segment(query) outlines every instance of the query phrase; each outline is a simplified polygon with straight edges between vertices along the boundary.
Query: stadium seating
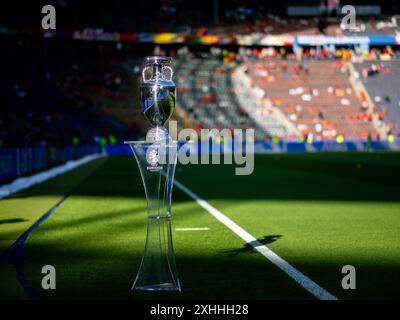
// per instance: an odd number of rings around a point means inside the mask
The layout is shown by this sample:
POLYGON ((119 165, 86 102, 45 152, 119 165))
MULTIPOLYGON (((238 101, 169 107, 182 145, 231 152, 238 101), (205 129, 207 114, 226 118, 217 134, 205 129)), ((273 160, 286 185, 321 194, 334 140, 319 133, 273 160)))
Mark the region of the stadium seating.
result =
POLYGON ((352 87, 346 74, 343 69, 342 63, 338 61, 308 60, 301 62, 293 60, 274 60, 269 62, 257 60, 245 62, 244 67, 253 80, 253 85, 265 90, 266 95, 272 104, 284 111, 288 118, 302 135, 310 135, 317 140, 324 139, 335 139, 339 134, 346 138, 367 138, 370 133, 374 138, 377 133, 370 121, 371 116, 366 111, 362 110, 357 96, 352 87))
MULTIPOLYGON (((65 61, 60 62, 60 55, 55 55, 54 61, 49 55, 47 60, 43 59, 39 50, 30 47, 31 43, 21 41, 19 46, 4 46, 1 53, 3 64, 2 74, 0 78, 2 105, 2 109, 0 113, 0 145, 4 147, 34 147, 39 145, 56 146, 67 146, 73 144, 97 144, 95 136, 107 136, 111 134, 116 137, 126 137, 127 128, 112 116, 105 114, 96 109, 92 102, 79 93, 86 88, 78 85, 79 71, 75 65, 71 70, 76 73, 75 77, 70 75, 62 76, 64 70, 70 67, 65 61)), ((65 47, 56 50, 64 51, 65 47)), ((54 50, 49 47, 49 51, 54 50)))
POLYGON ((255 128, 256 138, 263 138, 265 134, 263 130, 257 123, 242 107, 238 101, 234 92, 230 75, 232 71, 232 66, 225 64, 221 64, 221 61, 217 59, 205 59, 195 58, 188 60, 182 58, 175 60, 177 93, 179 94, 178 106, 185 110, 193 121, 195 128, 255 128))
POLYGON ((400 122, 400 94, 398 82, 398 78, 400 73, 400 61, 394 61, 382 62, 378 61, 372 61, 368 62, 364 62, 354 65, 359 74, 359 77, 366 88, 371 98, 376 106, 377 111, 381 116, 382 120, 389 124, 389 131, 398 126, 400 122), (379 69, 374 71, 373 69, 379 69))

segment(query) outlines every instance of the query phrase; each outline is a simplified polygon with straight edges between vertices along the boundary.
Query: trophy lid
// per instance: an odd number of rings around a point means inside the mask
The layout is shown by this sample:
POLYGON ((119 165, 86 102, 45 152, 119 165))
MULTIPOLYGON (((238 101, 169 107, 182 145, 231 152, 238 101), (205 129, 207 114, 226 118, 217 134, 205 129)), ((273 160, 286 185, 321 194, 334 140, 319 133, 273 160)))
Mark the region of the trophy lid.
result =
POLYGON ((152 65, 150 64, 159 65, 163 65, 170 64, 172 63, 172 59, 171 57, 161 56, 149 56, 144 59, 145 66, 146 65, 152 65))

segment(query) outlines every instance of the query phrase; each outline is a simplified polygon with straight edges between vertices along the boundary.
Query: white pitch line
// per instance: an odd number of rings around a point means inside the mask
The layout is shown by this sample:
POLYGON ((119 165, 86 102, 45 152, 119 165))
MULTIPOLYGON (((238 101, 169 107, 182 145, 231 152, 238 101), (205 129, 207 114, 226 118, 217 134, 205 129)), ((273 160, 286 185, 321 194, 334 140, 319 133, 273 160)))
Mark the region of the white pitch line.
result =
POLYGON ((71 160, 59 166, 55 167, 49 169, 32 175, 27 177, 21 177, 6 185, 0 186, 0 200, 10 195, 19 191, 30 187, 48 180, 59 175, 67 172, 76 168, 93 160, 104 156, 103 152, 86 156, 76 160, 71 160))
POLYGON ((173 181, 175 185, 198 203, 202 207, 206 210, 218 220, 230 229, 247 243, 288 275, 305 289, 318 299, 323 300, 337 300, 338 298, 333 295, 291 265, 246 231, 241 227, 226 216, 225 215, 182 184, 176 180, 173 181))
POLYGON ((208 230, 211 228, 205 227, 198 227, 194 228, 177 228, 174 230, 179 231, 199 231, 208 230))

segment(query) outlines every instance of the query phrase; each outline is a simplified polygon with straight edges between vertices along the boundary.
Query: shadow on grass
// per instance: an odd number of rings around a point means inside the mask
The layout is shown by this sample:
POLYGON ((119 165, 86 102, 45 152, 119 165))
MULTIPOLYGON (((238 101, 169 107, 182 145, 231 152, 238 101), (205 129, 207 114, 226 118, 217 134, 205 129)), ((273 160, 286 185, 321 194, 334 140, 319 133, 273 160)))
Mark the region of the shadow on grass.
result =
POLYGON ((17 218, 13 218, 15 219, 4 219, 0 220, 0 226, 1 224, 5 224, 18 223, 28 221, 27 219, 17 218))
POLYGON ((267 245, 276 241, 282 237, 282 235, 267 235, 262 238, 256 240, 249 243, 245 243, 242 248, 235 249, 224 251, 222 252, 229 255, 230 256, 235 256, 243 253, 247 253, 250 252, 254 253, 256 252, 254 247, 256 247, 262 245, 267 245))
MULTIPOLYGON (((113 243, 111 251, 108 243, 96 248, 82 247, 77 245, 65 247, 62 243, 30 244, 24 250, 24 267, 29 283, 37 293, 39 299, 186 299, 308 299, 313 298, 308 292, 273 264, 256 254, 239 255, 234 258, 218 253, 221 251, 211 251, 194 253, 188 252, 177 255, 178 272, 182 287, 182 292, 154 292, 130 291, 139 267, 144 248, 128 240, 124 246, 118 246, 113 243), (41 267, 46 264, 54 265, 57 271, 57 290, 42 290, 41 285, 43 274, 40 273, 41 267)), ((288 261, 300 271, 327 290, 340 298, 351 299, 400 298, 398 272, 399 264, 387 264, 377 261, 363 261, 348 258, 357 271, 357 290, 343 290, 341 283, 343 276, 341 269, 345 262, 340 258, 324 261, 310 259, 304 260, 300 259, 288 261)))
MULTIPOLYGON (((400 154, 381 155, 360 153, 356 154, 340 154, 325 153, 301 155, 296 154, 278 155, 255 155, 254 173, 247 176, 235 176, 235 165, 177 165, 176 178, 194 192, 206 200, 214 199, 252 200, 256 199, 287 200, 374 201, 389 201, 400 202, 400 188, 397 183, 400 179, 400 154)), ((104 198, 145 196, 139 172, 133 157, 119 157, 115 156, 107 159, 106 163, 88 179, 74 191, 73 195, 104 198)), ((63 194, 63 185, 71 182, 56 178, 15 195, 8 198, 23 198, 29 196, 54 195, 63 194)), ((173 202, 187 201, 187 196, 175 188, 173 194, 173 202)))
POLYGON ((297 298, 308 299, 313 297, 272 264, 255 255, 249 255, 245 258, 234 259, 220 254, 216 251, 193 254, 188 253, 177 255, 177 264, 179 276, 182 287, 182 292, 162 292, 132 291, 131 289, 142 258, 143 247, 128 241, 125 246, 114 246, 112 251, 109 247, 85 248, 73 246, 65 247, 60 244, 30 244, 24 250, 24 270, 29 283, 36 293, 39 299, 164 299, 273 299, 292 299, 297 298), (43 275, 39 272, 44 264, 53 264, 57 271, 57 290, 44 290, 40 287, 43 275))

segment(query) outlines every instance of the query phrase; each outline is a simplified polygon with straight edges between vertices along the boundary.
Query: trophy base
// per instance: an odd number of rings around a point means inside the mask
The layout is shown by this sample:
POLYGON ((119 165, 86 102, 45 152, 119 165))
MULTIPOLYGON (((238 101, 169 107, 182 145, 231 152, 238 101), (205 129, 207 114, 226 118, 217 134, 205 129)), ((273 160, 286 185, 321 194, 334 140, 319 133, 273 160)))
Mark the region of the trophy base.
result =
POLYGON ((153 285, 143 286, 138 286, 134 287, 135 290, 144 291, 180 291, 180 289, 177 285, 170 283, 166 283, 164 284, 153 285))
POLYGON ((132 287, 133 290, 150 291, 181 291, 180 284, 178 279, 173 248, 171 228, 171 219, 170 215, 164 215, 155 217, 149 216, 147 220, 147 235, 144 254, 142 260, 136 279, 132 287))

